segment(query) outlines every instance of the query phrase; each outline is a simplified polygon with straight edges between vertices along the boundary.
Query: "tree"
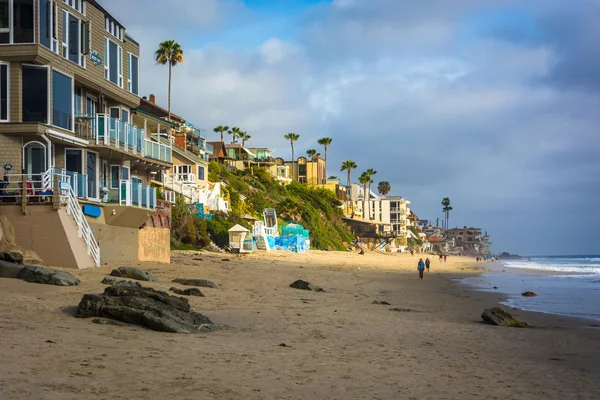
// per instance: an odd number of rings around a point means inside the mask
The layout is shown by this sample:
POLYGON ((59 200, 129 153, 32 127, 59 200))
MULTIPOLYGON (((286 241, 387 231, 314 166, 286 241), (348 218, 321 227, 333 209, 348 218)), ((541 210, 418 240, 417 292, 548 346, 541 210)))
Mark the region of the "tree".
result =
POLYGON ((347 171, 347 181, 346 198, 347 203, 350 197, 351 185, 351 170, 357 168, 357 164, 353 161, 352 160, 348 160, 344 162, 343 161, 340 172, 347 171))
POLYGON ((180 45, 173 40, 168 40, 159 44, 159 48, 155 53, 155 59, 158 65, 164 65, 168 64, 169 68, 168 95, 168 120, 171 121, 171 94, 172 72, 172 68, 178 64, 184 65, 183 51, 180 45))
POLYGON ((443 211, 445 214, 445 227, 447 231, 448 229, 449 212, 453 209, 450 204, 451 204, 450 200, 448 197, 444 197, 441 203, 443 207, 443 211))
POLYGON ((372 181, 367 173, 368 172, 363 172, 360 177, 359 176, 358 182, 363 185, 363 210, 362 214, 364 220, 367 213, 366 209, 367 193, 367 187, 372 181))
POLYGON ((241 132, 240 128, 236 127, 232 127, 228 132, 228 134, 232 135, 232 142, 230 143, 234 144, 236 140, 236 136, 237 138, 241 132))
MULTIPOLYGON (((307 154, 310 158, 313 163, 315 162, 315 160, 319 155, 315 149, 309 149, 308 151, 307 149, 307 154)), ((312 174, 314 177, 314 170, 313 168, 312 174)), ((311 179, 311 184, 312 182, 312 177, 311 179)))
POLYGON ((300 135, 295 133, 289 133, 284 135, 284 138, 290 141, 291 146, 292 162, 292 178, 293 180, 295 175, 298 180, 298 176, 294 174, 294 165, 296 164, 296 160, 294 158, 294 142, 295 142, 299 139, 300 135))
POLYGON ((214 127, 213 132, 218 133, 220 133, 220 139, 222 143, 224 140, 224 133, 228 131, 230 127, 226 126, 219 126, 215 128, 214 127))
MULTIPOLYGON (((367 191, 369 198, 370 201, 371 188, 371 184, 374 183, 373 179, 373 176, 377 174, 377 170, 376 172, 375 170, 370 168, 366 171, 365 172, 369 179, 368 188, 368 193, 367 191)), ((369 210, 371 204, 369 200, 369 210)))
POLYGON ((391 190, 391 186, 389 182, 385 181, 381 181, 380 183, 379 181, 378 187, 377 189, 380 194, 385 197, 391 190))
POLYGON ((324 147, 325 168, 325 172, 324 175, 326 178, 327 174, 327 157, 328 147, 331 143, 332 142, 332 138, 326 137, 324 137, 318 140, 318 144, 323 145, 324 147))
POLYGON ((238 136, 242 141, 242 147, 246 146, 245 145, 245 142, 251 139, 251 136, 247 134, 249 133, 245 132, 240 132, 239 131, 238 136))

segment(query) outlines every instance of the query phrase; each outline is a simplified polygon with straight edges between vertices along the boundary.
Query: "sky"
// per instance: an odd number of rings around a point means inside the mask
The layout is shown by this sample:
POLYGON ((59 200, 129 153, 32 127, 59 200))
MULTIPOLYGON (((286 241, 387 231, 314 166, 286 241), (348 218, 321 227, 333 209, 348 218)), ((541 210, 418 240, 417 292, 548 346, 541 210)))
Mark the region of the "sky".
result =
POLYGON ((168 68, 154 64, 153 54, 161 40, 174 39, 184 48, 185 64, 173 69, 172 111, 205 130, 210 141, 218 138, 211 130, 218 125, 238 126, 252 136, 249 145, 273 148, 276 156, 291 158, 290 144, 282 136, 290 131, 301 135, 295 146, 297 157, 313 147, 322 151, 316 140, 325 136, 333 138, 328 155, 328 174, 345 179, 339 165, 349 158, 358 164, 353 180, 369 167, 378 171, 374 181, 390 181, 393 194, 408 198, 420 219, 442 220, 442 197, 451 198, 450 227, 476 226, 488 231, 494 244, 492 250, 529 255, 600 254, 597 230, 600 225, 600 209, 597 205, 600 188, 600 24, 595 23, 600 11, 600 0, 328 0, 170 0, 168 10, 160 0, 102 0, 101 4, 125 26, 128 33, 141 44, 141 86, 143 95, 156 94, 158 103, 167 106, 168 68))

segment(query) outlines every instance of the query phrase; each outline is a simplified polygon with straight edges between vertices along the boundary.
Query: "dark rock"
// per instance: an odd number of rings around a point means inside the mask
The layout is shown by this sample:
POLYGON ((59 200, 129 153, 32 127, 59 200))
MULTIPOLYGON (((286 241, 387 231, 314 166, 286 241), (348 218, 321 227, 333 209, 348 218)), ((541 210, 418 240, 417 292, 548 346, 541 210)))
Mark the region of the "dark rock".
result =
POLYGON ((19 264, 22 264, 24 259, 24 253, 22 250, 16 249, 6 250, 8 249, 0 249, 0 260, 19 264))
POLYGON ((122 266, 112 271, 110 275, 117 277, 123 277, 136 280, 155 282, 158 282, 158 280, 152 273, 144 271, 140 269, 132 267, 122 266))
POLYGON ((173 287, 172 286, 169 290, 174 293, 179 295, 192 296, 205 297, 203 293, 198 289, 196 288, 180 289, 173 287))
POLYGON ((498 289, 498 287, 496 286, 494 286, 493 289, 498 289))
POLYGON ((529 297, 533 297, 537 296, 537 294, 531 291, 527 291, 523 293, 522 292, 522 296, 529 297))
POLYGON ((509 313, 498 307, 494 307, 490 309, 485 309, 481 316, 482 319, 485 323, 498 326, 503 326, 525 328, 529 327, 529 325, 525 323, 518 320, 509 313))
POLYGON ((322 288, 305 281, 301 280, 298 280, 289 285, 291 286, 290 287, 297 289, 303 290, 307 290, 319 292, 324 292, 326 291, 322 288))
POLYGON ((172 281, 172 282, 181 284, 185 286, 194 286, 212 288, 217 288, 216 284, 210 281, 202 279, 192 279, 182 278, 178 278, 173 280, 172 281))
POLYGON ((373 304, 384 305, 389 305, 391 304, 385 301, 379 301, 375 300, 371 303, 373 304))
POLYGON ((80 281, 71 274, 67 272, 55 270, 53 269, 34 266, 24 266, 16 278, 21 279, 27 282, 61 286, 72 286, 79 285, 80 281))
POLYGON ((25 266, 6 261, 0 261, 0 278, 9 278, 16 279, 24 267, 25 266))
POLYGON ((133 288, 118 286, 110 286, 105 289, 104 294, 88 294, 84 295, 77 309, 76 317, 82 318, 97 317, 108 318, 132 324, 140 325, 158 331, 178 333, 186 333, 212 330, 213 324, 209 318, 199 313, 192 312, 188 300, 182 297, 172 296, 167 293, 146 287, 138 288, 133 288))
POLYGON ((391 308, 388 310, 396 312, 410 312, 415 311, 411 309, 399 308, 391 308))
POLYGON ((114 285, 130 287, 134 287, 141 288, 142 286, 139 282, 129 281, 127 281, 122 279, 118 279, 115 277, 109 276, 104 278, 101 282, 102 283, 108 285, 114 285))
POLYGON ((223 259, 220 261, 227 262, 232 261, 229 259, 223 259))
POLYGON ((128 324, 118 321, 110 319, 96 318, 95 317, 92 321, 93 323, 98 324, 104 325, 123 326, 128 326, 128 324))

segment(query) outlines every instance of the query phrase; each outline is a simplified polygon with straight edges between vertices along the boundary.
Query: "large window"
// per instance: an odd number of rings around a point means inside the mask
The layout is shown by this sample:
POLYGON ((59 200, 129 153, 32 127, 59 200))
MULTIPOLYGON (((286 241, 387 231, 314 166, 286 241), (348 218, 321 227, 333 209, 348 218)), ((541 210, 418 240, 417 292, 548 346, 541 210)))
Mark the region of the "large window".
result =
POLYGON ((123 40, 123 29, 115 20, 108 16, 105 16, 105 30, 115 37, 121 41, 123 40))
POLYGON ((122 48, 114 42, 105 37, 105 78, 115 84, 122 88, 123 88, 123 71, 122 48))
POLYGON ((128 80, 128 90, 132 93, 139 96, 139 61, 138 57, 128 52, 129 59, 128 80))
POLYGON ((90 41, 90 22, 82 22, 78 17, 73 14, 63 10, 62 39, 62 56, 67 59, 85 68, 85 59, 84 54, 89 53, 90 41))
POLYGON ((55 2, 51 0, 39 0, 40 18, 40 43, 49 49, 54 52, 58 52, 58 43, 57 28, 58 20, 57 7, 55 2))
POLYGON ((9 118, 9 65, 6 63, 0 63, 0 122, 8 122, 9 118))
POLYGON ((73 130, 73 79, 70 77, 55 70, 53 71, 52 88, 52 101, 53 117, 52 124, 61 128, 69 130, 73 130))
POLYGON ((25 43, 34 43, 34 0, 0 0, 0 44, 25 43))
POLYGON ((47 67, 43 67, 23 65, 22 68, 22 122, 38 122, 48 124, 48 98, 49 76, 49 71, 47 67))
POLYGON ((198 166, 198 180, 204 180, 205 178, 205 170, 204 166, 198 166))
POLYGON ((87 14, 86 13, 86 4, 85 0, 63 0, 63 2, 71 7, 76 10, 83 15, 87 14))

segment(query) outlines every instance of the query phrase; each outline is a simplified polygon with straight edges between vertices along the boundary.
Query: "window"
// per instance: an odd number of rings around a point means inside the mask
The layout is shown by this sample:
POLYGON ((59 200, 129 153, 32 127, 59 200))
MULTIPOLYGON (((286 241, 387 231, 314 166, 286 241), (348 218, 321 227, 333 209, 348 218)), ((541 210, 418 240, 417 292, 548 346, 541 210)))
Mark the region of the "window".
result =
POLYGON ((105 37, 105 78, 118 86, 122 88, 123 86, 123 71, 122 52, 122 48, 114 42, 105 37))
POLYGON ((121 179, 124 180, 129 180, 130 178, 130 168, 126 166, 122 166, 122 173, 121 171, 122 176, 121 179))
POLYGON ((75 87, 75 95, 74 93, 75 99, 75 111, 74 109, 75 114, 79 114, 82 113, 82 100, 83 102, 82 95, 82 91, 81 87, 77 87, 76 89, 75 87))
POLYGON ((5 63, 0 63, 0 122, 8 122, 9 120, 9 70, 9 64, 5 63))
POLYGON ((0 0, 0 44, 34 43, 34 0, 0 0))
POLYGON ((57 28, 56 26, 58 22, 56 4, 50 0, 39 0, 40 18, 40 43, 49 49, 54 52, 58 52, 57 28))
POLYGON ((73 130, 73 90, 73 78, 55 70, 53 70, 52 81, 52 124, 67 130, 73 130))
POLYGON ((112 35, 121 41, 123 40, 123 28, 114 20, 109 16, 105 16, 105 30, 112 35))
POLYGON ((85 59, 84 54, 89 53, 90 29, 91 27, 89 22, 83 22, 77 17, 75 15, 63 10, 62 39, 62 56, 67 59, 85 68, 85 59))
POLYGON ((128 57, 129 57, 128 61, 129 66, 128 71, 128 91, 134 94, 139 96, 139 61, 138 57, 128 52, 128 57))
POLYGON ((204 174, 205 174, 205 170, 204 166, 198 166, 198 180, 203 180, 205 179, 204 174))
POLYGON ((80 14, 85 15, 86 15, 86 4, 85 0, 63 0, 63 2, 79 12, 80 14))
POLYGON ((121 168, 120 165, 111 165, 111 184, 110 188, 113 189, 118 189, 119 187, 119 173, 121 168))
POLYGON ((65 168, 67 171, 74 172, 81 174, 83 173, 83 150, 79 149, 65 149, 65 168))
POLYGON ((129 110, 123 109, 121 111, 121 120, 124 122, 129 123, 129 110))
POLYGON ((22 122, 38 122, 48 124, 49 104, 48 106, 49 71, 47 67, 22 65, 22 122))

